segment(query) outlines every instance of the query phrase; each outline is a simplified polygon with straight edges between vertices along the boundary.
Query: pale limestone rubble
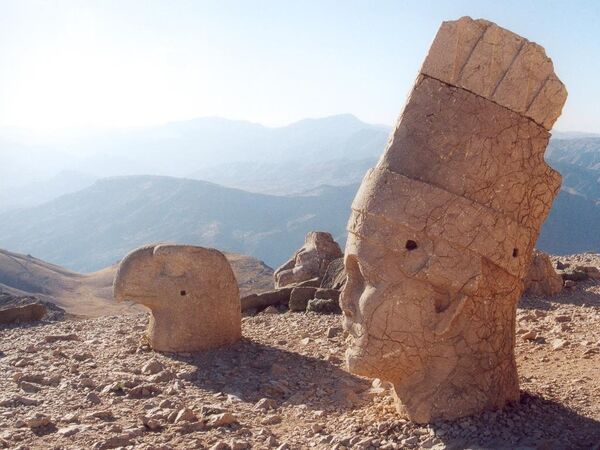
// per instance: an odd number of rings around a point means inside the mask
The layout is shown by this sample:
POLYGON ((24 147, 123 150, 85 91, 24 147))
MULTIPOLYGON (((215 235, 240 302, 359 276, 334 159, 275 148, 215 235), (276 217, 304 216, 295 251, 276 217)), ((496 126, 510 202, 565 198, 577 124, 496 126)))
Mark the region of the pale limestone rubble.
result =
POLYGON ((223 254, 217 250, 185 245, 150 245, 133 251, 122 260, 114 281, 114 296, 116 300, 130 300, 141 304, 152 310, 147 334, 150 346, 155 350, 174 352, 194 352, 231 344, 241 339, 241 312, 239 291, 234 274, 229 263, 223 254))
POLYGON ((394 386, 398 408, 411 419, 421 423, 464 416, 486 409, 498 409, 520 397, 514 354, 516 304, 523 291, 523 279, 529 267, 535 241, 561 183, 561 176, 544 162, 544 152, 550 136, 549 130, 558 118, 567 95, 542 47, 490 22, 466 17, 443 23, 424 62, 386 150, 375 168, 367 173, 353 203, 344 263, 349 276, 341 298, 345 326, 352 336, 346 359, 351 372, 390 381, 394 386))

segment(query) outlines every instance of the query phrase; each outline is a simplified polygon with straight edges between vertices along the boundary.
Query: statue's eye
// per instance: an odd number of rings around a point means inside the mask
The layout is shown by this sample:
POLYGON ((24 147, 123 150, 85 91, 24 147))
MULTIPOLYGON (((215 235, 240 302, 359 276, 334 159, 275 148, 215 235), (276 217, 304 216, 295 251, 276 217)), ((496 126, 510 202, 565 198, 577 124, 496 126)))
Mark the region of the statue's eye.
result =
POLYGON ((417 243, 413 240, 407 240, 405 246, 405 248, 409 251, 411 251, 417 249, 418 247, 417 243))

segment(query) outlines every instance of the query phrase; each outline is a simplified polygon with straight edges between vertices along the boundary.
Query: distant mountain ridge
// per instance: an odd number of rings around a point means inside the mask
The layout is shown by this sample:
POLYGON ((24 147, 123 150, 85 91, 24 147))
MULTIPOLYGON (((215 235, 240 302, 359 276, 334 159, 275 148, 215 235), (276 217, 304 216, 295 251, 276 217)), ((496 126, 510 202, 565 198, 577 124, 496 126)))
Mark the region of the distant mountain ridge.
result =
MULTIPOLYGON (((123 314, 139 312, 141 307, 123 303, 117 303, 113 300, 112 287, 117 266, 113 265, 93 273, 87 274, 77 273, 28 255, 24 255, 0 249, 0 293, 4 292, 20 296, 31 295, 58 305, 69 313, 84 316, 94 316, 123 314)), ((245 255, 233 254, 225 254, 234 271, 242 296, 271 289, 273 285, 273 270, 257 259, 245 255)))
POLYGON ((103 178, 90 187, 75 193, 68 194, 40 206, 0 213, 0 247, 23 253, 28 253, 79 272, 93 271, 113 264, 138 245, 157 241, 204 245, 230 252, 252 255, 275 267, 287 259, 303 243, 306 232, 313 230, 327 230, 343 243, 349 206, 358 185, 333 187, 318 195, 286 197, 251 193, 195 180, 153 176, 103 178))
MULTIPOLYGON (((10 189, 0 187, 0 247, 31 254, 78 271, 92 271, 112 264, 135 246, 154 241, 168 241, 212 246, 228 251, 250 254, 275 266, 286 260, 300 245, 306 232, 314 230, 330 231, 342 245, 352 199, 365 171, 374 165, 385 147, 390 129, 384 126, 365 124, 349 114, 318 119, 308 119, 283 127, 270 128, 248 122, 209 118, 174 123, 147 129, 122 130, 112 135, 100 134, 92 138, 78 136, 67 142, 58 161, 50 161, 52 170, 64 163, 64 157, 80 146, 86 156, 71 161, 71 166, 84 172, 64 171, 47 182, 10 189), (143 175, 154 170, 179 177, 143 175), (104 176, 121 172, 127 175, 114 178, 104 176), (12 211, 3 211, 3 203, 11 205, 12 211), (90 186, 96 174, 100 174, 100 180, 90 186)), ((563 174, 563 188, 541 233, 539 248, 553 253, 570 253, 600 250, 596 231, 600 208, 600 138, 592 136, 568 138, 573 133, 558 133, 560 137, 551 139, 546 156, 548 162, 563 174)), ((35 151, 23 153, 19 169, 26 170, 31 164, 38 177, 37 156, 47 148, 36 142, 35 151)), ((5 182, 1 174, 14 175, 6 165, 0 165, 0 183, 5 182)), ((30 147, 17 146, 19 152, 30 147)), ((0 135, 0 152, 4 144, 0 135)))

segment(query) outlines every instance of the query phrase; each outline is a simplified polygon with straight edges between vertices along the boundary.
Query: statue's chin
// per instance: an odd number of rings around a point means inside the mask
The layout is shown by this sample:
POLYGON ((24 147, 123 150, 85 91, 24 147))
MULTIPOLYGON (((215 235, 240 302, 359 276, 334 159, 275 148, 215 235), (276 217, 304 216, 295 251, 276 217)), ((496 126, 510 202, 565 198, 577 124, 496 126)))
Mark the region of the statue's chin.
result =
POLYGON ((374 367, 370 364, 365 356, 363 351, 361 348, 354 345, 351 345, 346 351, 345 355, 346 359, 346 363, 348 371, 354 374, 362 376, 371 377, 377 377, 377 373, 375 373, 374 367))

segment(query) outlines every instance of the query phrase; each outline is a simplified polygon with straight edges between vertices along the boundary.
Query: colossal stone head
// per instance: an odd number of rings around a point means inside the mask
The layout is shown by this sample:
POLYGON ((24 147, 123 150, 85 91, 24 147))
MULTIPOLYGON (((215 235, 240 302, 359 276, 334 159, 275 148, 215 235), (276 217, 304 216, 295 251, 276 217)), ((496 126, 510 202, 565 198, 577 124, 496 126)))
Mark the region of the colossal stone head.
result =
POLYGON ((367 173, 353 203, 344 261, 348 277, 341 299, 345 326, 351 337, 346 359, 351 372, 392 382, 399 410, 418 423, 464 416, 486 409, 500 408, 520 397, 514 355, 516 304, 522 293, 524 278, 541 225, 561 184, 561 176, 544 162, 544 154, 550 135, 548 131, 561 112, 567 93, 554 74, 552 63, 541 47, 489 22, 467 18, 442 23, 386 149, 376 167, 367 173))
POLYGON ((114 296, 116 300, 131 300, 147 307, 152 311, 148 331, 148 336, 151 347, 158 351, 181 352, 193 352, 223 346, 236 342, 241 336, 241 313, 239 292, 235 277, 228 261, 222 253, 214 249, 183 245, 150 245, 133 251, 126 256, 120 264, 114 282, 114 296))

